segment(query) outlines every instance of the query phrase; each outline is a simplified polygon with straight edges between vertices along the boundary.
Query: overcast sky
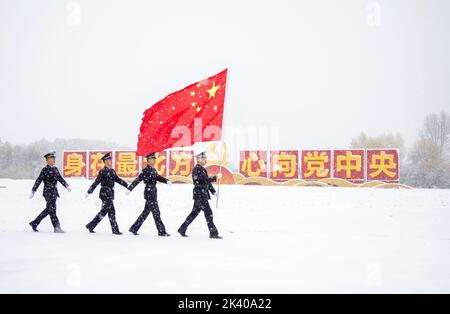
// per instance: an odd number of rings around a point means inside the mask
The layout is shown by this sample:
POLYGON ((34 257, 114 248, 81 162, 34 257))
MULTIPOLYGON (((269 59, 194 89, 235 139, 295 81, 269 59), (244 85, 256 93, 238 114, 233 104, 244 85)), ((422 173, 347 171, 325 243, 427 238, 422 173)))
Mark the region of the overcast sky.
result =
POLYGON ((268 128, 278 129, 280 146, 287 148, 347 147, 351 139, 362 131, 375 135, 385 132, 401 132, 409 146, 416 138, 425 114, 450 109, 450 0, 393 0, 375 1, 353 0, 269 1, 255 0, 251 1, 233 0, 126 1, 0 0, 0 139, 20 143, 26 143, 43 138, 94 138, 135 146, 143 111, 169 93, 229 67, 229 77, 225 127, 250 125, 261 129, 268 128))

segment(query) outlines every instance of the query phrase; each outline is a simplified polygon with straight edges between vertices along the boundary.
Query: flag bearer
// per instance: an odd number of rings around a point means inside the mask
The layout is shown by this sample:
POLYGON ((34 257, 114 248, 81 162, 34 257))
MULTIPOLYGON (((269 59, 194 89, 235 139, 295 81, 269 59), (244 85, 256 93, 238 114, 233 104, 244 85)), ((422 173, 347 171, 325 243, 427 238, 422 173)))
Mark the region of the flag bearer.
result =
POLYGON ((218 191, 217 193, 211 183, 217 180, 217 176, 208 177, 207 171, 204 167, 207 163, 206 151, 196 155, 196 165, 192 171, 192 178, 194 186, 193 193, 194 204, 192 212, 188 216, 185 221, 177 231, 184 237, 186 237, 186 231, 188 227, 201 211, 204 213, 211 238, 217 239, 221 239, 217 229, 213 222, 213 213, 209 204, 210 194, 211 192, 215 197, 219 198, 218 191))

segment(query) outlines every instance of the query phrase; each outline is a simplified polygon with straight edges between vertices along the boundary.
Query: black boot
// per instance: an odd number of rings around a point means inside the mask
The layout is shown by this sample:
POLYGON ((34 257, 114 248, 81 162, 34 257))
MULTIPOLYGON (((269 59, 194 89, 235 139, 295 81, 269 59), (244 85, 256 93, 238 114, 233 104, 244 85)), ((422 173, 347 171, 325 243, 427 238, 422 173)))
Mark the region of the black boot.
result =
POLYGON ((95 232, 91 227, 90 229, 89 225, 86 225, 86 227, 90 233, 95 233, 95 232))
POLYGON ((116 235, 121 235, 123 234, 119 231, 114 231, 113 234, 116 235))
POLYGON ((29 225, 33 228, 31 229, 35 232, 39 232, 37 229, 37 225, 36 225, 32 222, 29 223, 29 225))
POLYGON ((159 236, 164 237, 168 237, 171 235, 166 232, 161 232, 163 233, 158 233, 159 236))
POLYGON ((60 227, 56 227, 54 230, 54 233, 62 233, 60 234, 65 233, 60 227))
POLYGON ((185 232, 184 230, 180 229, 178 229, 178 233, 183 237, 188 237, 185 232))
POLYGON ((222 239, 222 237, 218 235, 210 234, 209 238, 210 237, 212 239, 222 239))
POLYGON ((129 231, 131 233, 136 236, 140 234, 136 233, 138 232, 130 228, 129 231))

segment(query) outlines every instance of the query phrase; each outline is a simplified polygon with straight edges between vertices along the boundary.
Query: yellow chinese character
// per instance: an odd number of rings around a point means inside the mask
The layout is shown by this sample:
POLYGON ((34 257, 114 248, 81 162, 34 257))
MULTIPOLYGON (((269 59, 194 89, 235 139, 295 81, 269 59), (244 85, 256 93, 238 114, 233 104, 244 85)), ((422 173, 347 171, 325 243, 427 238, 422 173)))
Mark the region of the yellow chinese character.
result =
POLYGON ((393 178, 396 176, 396 173, 389 170, 396 170, 397 166, 394 161, 394 155, 390 154, 387 154, 383 151, 381 151, 379 155, 373 155, 371 160, 370 169, 373 169, 377 171, 370 173, 371 178, 373 178, 379 176, 382 172, 386 174, 388 177, 393 178))
POLYGON ((228 152, 228 146, 223 142, 220 143, 216 142, 212 142, 207 146, 206 151, 207 152, 209 157, 208 160, 208 164, 211 165, 228 165, 229 162, 228 157, 229 153, 228 152))
POLYGON ((241 169, 242 172, 247 173, 248 177, 260 176, 261 172, 265 170, 266 169, 266 165, 264 161, 264 160, 258 158, 257 154, 255 152, 251 152, 248 158, 244 160, 241 169), (253 162, 257 162, 257 167, 256 171, 252 171, 252 166, 253 162))
POLYGON ((352 171, 361 171, 361 163, 362 163, 360 155, 354 155, 349 151, 347 151, 345 157, 344 155, 340 155, 336 157, 337 165, 337 171, 346 171, 346 178, 351 178, 352 176, 352 171))
POLYGON ((82 174, 83 168, 85 164, 84 165, 82 157, 83 158, 81 154, 73 153, 69 155, 67 155, 67 162, 65 166, 64 167, 64 171, 65 175, 70 176, 81 176, 82 174))
POLYGON ((316 150, 313 155, 311 152, 307 152, 305 158, 304 156, 304 161, 306 164, 306 169, 309 171, 303 174, 307 178, 308 178, 315 174, 316 176, 321 178, 326 177, 327 177, 329 173, 329 169, 325 169, 325 163, 329 163, 329 157, 325 152, 321 152, 320 155, 316 150))
POLYGON ((172 169, 171 173, 172 175, 177 174, 183 176, 188 176, 191 172, 191 161, 194 155, 183 152, 179 152, 181 153, 172 153, 171 155, 173 160, 175 160, 175 165, 174 169, 172 169), (184 170, 180 170, 182 166, 183 168, 184 166, 184 170))
POLYGON ((134 152, 119 152, 118 156, 117 165, 117 173, 118 175, 127 176, 133 176, 137 174, 137 165, 136 156, 134 152))
POLYGON ((103 155, 104 154, 98 153, 94 155, 90 155, 90 167, 92 171, 92 176, 96 177, 97 176, 100 169, 104 167, 104 163, 101 159, 103 155))
POLYGON ((283 152, 280 154, 274 155, 272 161, 272 172, 274 177, 277 177, 279 173, 283 173, 285 178, 292 178, 295 176, 296 168, 296 156, 294 155, 289 155, 283 152))

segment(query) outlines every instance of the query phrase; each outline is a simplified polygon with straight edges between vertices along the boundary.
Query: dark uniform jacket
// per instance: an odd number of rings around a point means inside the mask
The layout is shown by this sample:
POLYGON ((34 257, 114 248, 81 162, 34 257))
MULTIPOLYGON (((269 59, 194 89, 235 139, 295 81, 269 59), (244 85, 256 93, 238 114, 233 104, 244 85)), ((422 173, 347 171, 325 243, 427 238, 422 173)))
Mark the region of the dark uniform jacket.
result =
POLYGON ((210 200, 210 191, 213 195, 216 191, 211 183, 216 181, 216 176, 209 177, 205 168, 198 164, 192 169, 192 178, 194 186, 193 193, 193 200, 210 200))
POLYGON ((67 182, 63 179, 57 167, 48 165, 42 169, 39 176, 36 181, 32 189, 33 192, 36 192, 41 183, 44 182, 43 196, 47 200, 55 199, 59 197, 57 186, 57 182, 60 182, 63 186, 67 188, 68 186, 67 182))
POLYGON ((137 178, 131 183, 128 189, 131 191, 143 180, 145 184, 144 197, 147 200, 157 200, 157 191, 156 184, 158 181, 163 183, 167 183, 168 181, 167 179, 161 176, 157 173, 156 169, 150 166, 146 166, 148 167, 144 168, 137 178))
POLYGON ((114 200, 114 188, 115 182, 127 188, 128 184, 117 175, 114 169, 106 167, 100 170, 96 179, 89 189, 88 192, 90 195, 100 183, 101 187, 99 197, 102 201, 114 200))

